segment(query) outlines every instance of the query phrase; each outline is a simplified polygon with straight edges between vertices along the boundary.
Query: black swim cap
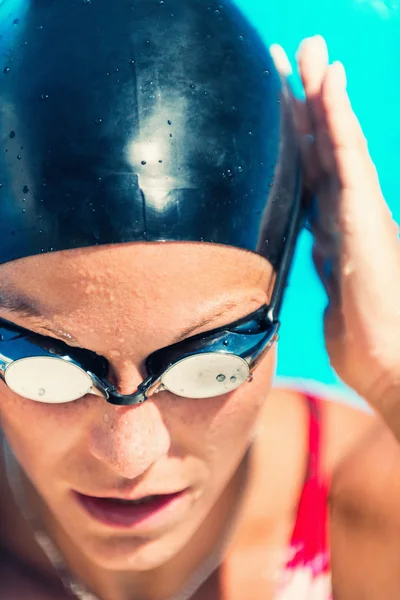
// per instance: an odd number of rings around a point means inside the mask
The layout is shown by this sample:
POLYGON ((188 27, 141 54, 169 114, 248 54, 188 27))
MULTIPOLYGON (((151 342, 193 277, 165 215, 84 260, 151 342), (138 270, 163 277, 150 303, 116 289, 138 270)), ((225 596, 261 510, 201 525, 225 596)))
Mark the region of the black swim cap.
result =
POLYGON ((300 198, 299 158, 288 94, 259 35, 232 2, 225 0, 60 0, 4 0, 0 4, 0 140, 0 263, 39 253, 102 244, 136 241, 178 240, 216 242, 255 251, 275 264, 279 261, 292 212, 300 198))

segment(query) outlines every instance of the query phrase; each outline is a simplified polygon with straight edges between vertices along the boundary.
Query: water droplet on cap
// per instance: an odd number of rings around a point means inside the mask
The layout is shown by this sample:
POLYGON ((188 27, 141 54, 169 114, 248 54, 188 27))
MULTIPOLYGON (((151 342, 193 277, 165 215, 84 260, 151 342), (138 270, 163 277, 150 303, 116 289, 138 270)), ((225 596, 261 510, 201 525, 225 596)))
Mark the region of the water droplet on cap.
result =
POLYGON ((233 383, 237 381, 237 377, 235 376, 231 376, 230 381, 233 383))
POLYGON ((142 160, 141 163, 142 165, 146 165, 148 163, 144 160, 142 160))
POLYGON ((49 98, 48 94, 44 94, 44 93, 40 95, 40 100, 43 101, 47 100, 49 98))
POLYGON ((10 71, 10 67, 6 66, 8 67, 4 67, 3 72, 4 74, 8 74, 10 71))
POLYGON ((244 39, 244 36, 242 35, 241 35, 237 38, 241 41, 245 40, 244 39))
POLYGON ((166 121, 168 122, 168 125, 172 125, 172 121, 170 120, 166 121))
POLYGON ((14 131, 10 131, 9 137, 11 138, 11 139, 15 137, 15 135, 16 135, 14 131))
POLYGON ((102 118, 98 118, 94 119, 95 124, 101 124, 103 120, 102 118))
POLYGON ((217 376, 216 379, 219 382, 224 382, 226 380, 226 376, 222 374, 221 374, 217 376))
POLYGON ((40 388, 38 391, 38 395, 40 396, 44 396, 46 392, 47 391, 43 388, 40 388))
POLYGON ((20 20, 21 19, 17 18, 13 20, 13 23, 14 25, 19 24, 20 20))
POLYGON ((24 185, 22 189, 23 193, 25 193, 25 194, 29 192, 29 187, 26 185, 24 185))
POLYGON ((17 159, 20 160, 22 159, 22 156, 21 155, 17 155, 17 159))
POLYGON ((229 343, 228 340, 224 340, 223 343, 224 346, 228 346, 229 343))

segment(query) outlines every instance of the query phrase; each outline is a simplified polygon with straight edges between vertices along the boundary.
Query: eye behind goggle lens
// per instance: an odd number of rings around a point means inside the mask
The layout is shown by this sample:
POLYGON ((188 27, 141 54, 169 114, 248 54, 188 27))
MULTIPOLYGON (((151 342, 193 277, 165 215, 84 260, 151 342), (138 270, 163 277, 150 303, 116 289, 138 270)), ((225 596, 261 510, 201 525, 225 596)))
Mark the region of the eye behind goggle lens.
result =
POLYGON ((68 361, 50 357, 29 357, 12 362, 6 369, 4 376, 7 386, 17 394, 28 399, 44 403, 57 404, 71 402, 80 398, 89 393, 92 387, 92 381, 90 376, 78 366, 68 361))
POLYGON ((161 382, 166 389, 176 395, 195 399, 215 397, 234 391, 248 379, 250 371, 248 363, 237 355, 212 352, 198 354, 187 357, 172 365, 162 376, 161 382))

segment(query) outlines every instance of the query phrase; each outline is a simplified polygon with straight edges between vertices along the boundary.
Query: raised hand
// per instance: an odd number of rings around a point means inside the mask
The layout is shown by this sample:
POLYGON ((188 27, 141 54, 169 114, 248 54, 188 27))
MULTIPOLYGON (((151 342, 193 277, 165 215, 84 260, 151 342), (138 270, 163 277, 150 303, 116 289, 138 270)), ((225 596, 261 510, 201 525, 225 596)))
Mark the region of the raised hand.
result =
MULTIPOLYGON (((295 120, 300 137, 307 185, 315 194, 316 199, 312 222, 314 241, 313 257, 317 270, 326 290, 329 300, 324 319, 326 345, 332 366, 342 379, 379 411, 400 440, 400 250, 398 230, 383 196, 375 166, 369 154, 367 142, 351 105, 346 89, 346 77, 343 65, 337 62, 329 65, 326 43, 320 35, 303 41, 298 52, 298 65, 306 97, 305 103, 295 99, 295 120)), ((284 76, 288 74, 288 60, 281 46, 273 46, 271 50, 278 68, 284 76)))

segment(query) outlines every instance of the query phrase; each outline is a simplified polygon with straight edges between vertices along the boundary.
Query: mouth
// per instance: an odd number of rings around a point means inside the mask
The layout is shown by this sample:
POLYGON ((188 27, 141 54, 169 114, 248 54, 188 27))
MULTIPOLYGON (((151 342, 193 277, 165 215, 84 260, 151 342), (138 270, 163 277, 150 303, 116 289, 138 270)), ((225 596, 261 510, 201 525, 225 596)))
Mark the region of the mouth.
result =
POLYGON ((174 493, 147 496, 133 500, 116 498, 87 496, 74 491, 74 494, 79 503, 90 516, 100 523, 113 527, 124 528, 133 528, 140 525, 153 526, 159 525, 174 517, 182 506, 188 490, 184 490, 174 493))

